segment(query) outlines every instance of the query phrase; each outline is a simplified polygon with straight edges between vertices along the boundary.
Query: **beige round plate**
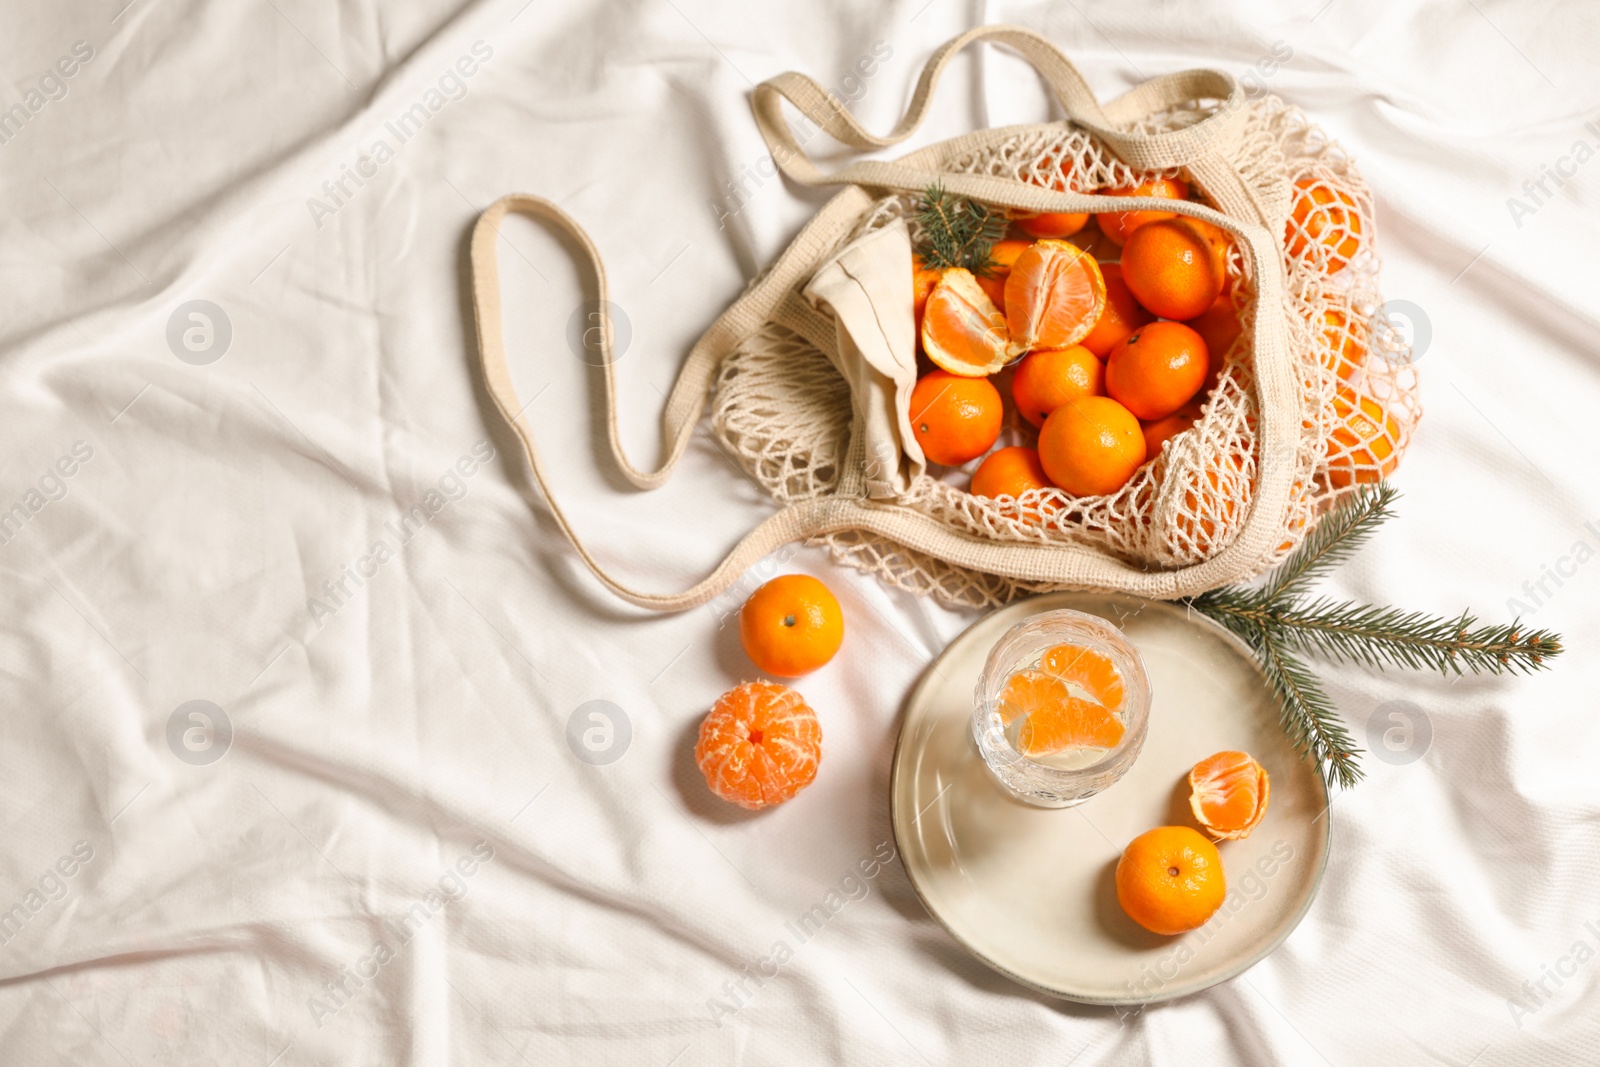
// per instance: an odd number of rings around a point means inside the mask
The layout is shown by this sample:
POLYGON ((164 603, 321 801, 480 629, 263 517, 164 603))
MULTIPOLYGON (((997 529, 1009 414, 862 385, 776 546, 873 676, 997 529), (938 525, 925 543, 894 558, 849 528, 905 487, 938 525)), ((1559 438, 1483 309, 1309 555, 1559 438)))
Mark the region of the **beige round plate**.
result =
POLYGON ((1118 596, 1059 592, 1006 606, 970 627, 934 662, 909 698, 893 762, 890 817, 905 869, 929 913, 980 960, 1024 985, 1068 1000, 1105 1004, 1147 1003, 1190 995, 1239 974, 1269 954, 1289 935, 1308 909, 1322 878, 1331 842, 1327 787, 1313 768, 1296 754, 1280 727, 1272 695, 1246 646, 1220 627, 1173 605, 1118 596), (1140 757, 1120 782, 1076 808, 1046 811, 1005 796, 987 775, 969 733, 974 688, 988 650, 1016 621, 1061 606, 1098 614, 1120 625, 1145 660, 1153 695, 1148 737, 1140 757), (1247 750, 1266 767, 1272 784, 1268 813, 1248 839, 1220 843, 1229 889, 1225 904, 1204 927, 1173 939, 1150 934, 1126 917, 1116 900, 1112 873, 1123 846, 1141 832, 1160 825, 1195 825, 1188 804, 1187 772, 1200 759, 1223 749, 1247 750))

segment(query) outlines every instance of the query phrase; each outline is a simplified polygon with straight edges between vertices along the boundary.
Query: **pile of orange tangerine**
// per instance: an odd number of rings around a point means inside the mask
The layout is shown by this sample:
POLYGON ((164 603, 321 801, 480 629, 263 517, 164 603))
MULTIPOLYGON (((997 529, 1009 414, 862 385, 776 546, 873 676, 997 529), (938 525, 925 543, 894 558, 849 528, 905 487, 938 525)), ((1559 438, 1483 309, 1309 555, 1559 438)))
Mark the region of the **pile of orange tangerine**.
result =
MULTIPOLYGON (((1012 236, 995 244, 982 275, 959 267, 930 269, 919 255, 914 261, 913 290, 919 348, 929 365, 911 393, 909 416, 913 433, 928 461, 958 467, 984 456, 969 486, 974 495, 996 499, 1054 487, 1078 497, 1114 494, 1173 437, 1193 426, 1242 328, 1228 266, 1233 238, 1218 226, 1163 210, 1138 211, 1042 214, 1013 219, 1012 236), (994 449, 1006 419, 1002 370, 1008 375, 1011 404, 1022 420, 1037 431, 1037 445, 994 449)), ((1347 384, 1367 353, 1361 334, 1336 310, 1323 322, 1325 361, 1342 382, 1332 408, 1333 429, 1327 444, 1328 480, 1336 488, 1381 477, 1394 467, 1398 425, 1373 399, 1358 396, 1347 384)), ((1284 241, 1290 255, 1301 256, 1315 240, 1326 272, 1341 271, 1359 250, 1364 223, 1348 194, 1308 181, 1299 183, 1284 241)), ((1184 200, 1191 196, 1186 181, 1162 176, 1106 194, 1184 200)))

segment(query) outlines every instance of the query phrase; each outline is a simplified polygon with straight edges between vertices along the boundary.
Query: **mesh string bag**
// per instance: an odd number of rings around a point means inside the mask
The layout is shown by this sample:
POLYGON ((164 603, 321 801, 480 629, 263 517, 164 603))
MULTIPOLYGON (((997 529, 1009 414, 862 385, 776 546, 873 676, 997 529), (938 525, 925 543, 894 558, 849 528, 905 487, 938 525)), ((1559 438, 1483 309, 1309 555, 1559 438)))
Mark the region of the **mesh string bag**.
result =
MULTIPOLYGON (((552 499, 548 504, 582 557, 608 587, 633 603, 664 610, 689 606, 714 596, 759 556, 793 539, 825 545, 835 559, 897 587, 957 604, 988 607, 1024 594, 1059 589, 1109 589, 1156 597, 1189 595, 1263 572, 1298 543, 1319 513, 1343 493, 1393 472, 1420 417, 1417 382, 1403 339, 1383 323, 1371 195, 1347 156, 1299 112, 1267 93, 1248 98, 1229 75, 1198 70, 1152 80, 1102 108, 1069 62, 1044 39, 1025 30, 986 26, 950 41, 929 60, 905 117, 888 137, 874 137, 813 80, 787 73, 757 88, 755 114, 776 162, 796 183, 844 188, 694 348, 669 399, 663 425, 669 457, 656 472, 637 471, 611 435, 618 466, 641 488, 664 481, 709 402, 712 431, 782 509, 745 538, 713 574, 683 593, 651 594, 621 586, 588 554, 552 499), (1048 488, 994 500, 968 493, 969 471, 928 465, 893 432, 895 405, 902 412, 915 357, 892 325, 908 314, 917 195, 935 185, 1013 213, 1155 209, 1208 221, 1229 235, 1226 288, 1241 329, 1229 350, 1211 355, 1217 376, 1194 427, 1174 437, 1117 492, 1093 498, 1048 488), (867 150, 901 141, 920 123, 948 57, 969 43, 987 37, 1033 61, 1069 115, 1067 121, 980 131, 917 151, 895 162, 865 161, 826 175, 805 156, 786 123, 783 101, 844 144, 867 150), (1158 176, 1184 179, 1192 202, 1106 196, 1158 176)), ((561 210, 535 197, 512 196, 486 210, 472 241, 480 353, 491 396, 522 439, 537 481, 544 485, 537 448, 510 381, 501 343, 494 241, 499 218, 509 209, 539 215, 575 233, 592 260, 605 306, 604 273, 592 244, 561 210)), ((1012 414, 997 446, 1033 443, 1037 432, 1012 414)), ((615 395, 610 358, 602 358, 609 405, 615 395)))

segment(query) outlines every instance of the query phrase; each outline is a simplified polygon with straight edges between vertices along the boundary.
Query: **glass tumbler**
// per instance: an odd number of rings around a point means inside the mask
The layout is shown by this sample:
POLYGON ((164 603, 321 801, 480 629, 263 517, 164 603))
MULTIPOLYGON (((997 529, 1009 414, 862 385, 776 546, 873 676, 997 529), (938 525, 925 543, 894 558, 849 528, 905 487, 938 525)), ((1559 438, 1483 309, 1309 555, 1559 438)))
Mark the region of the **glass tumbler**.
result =
MULTIPOLYGON (((1005 792, 1029 804, 1050 808, 1072 807, 1113 785, 1135 761, 1146 738, 1150 700, 1150 683, 1140 656, 1116 626, 1102 617, 1068 609, 1058 609, 1031 616, 1011 628, 992 648, 976 686, 972 725, 973 739, 990 774, 1005 792), (1017 722, 1008 723, 1002 718, 1000 697, 1010 679, 1020 670, 1039 670, 1047 652, 1064 644, 1103 655, 1121 679, 1123 695, 1120 705, 1110 711, 1123 725, 1122 738, 1109 748, 1079 747, 1033 757, 1017 748, 1017 722)), ((1072 696, 1093 700, 1093 694, 1069 677, 1062 678, 1072 696)))

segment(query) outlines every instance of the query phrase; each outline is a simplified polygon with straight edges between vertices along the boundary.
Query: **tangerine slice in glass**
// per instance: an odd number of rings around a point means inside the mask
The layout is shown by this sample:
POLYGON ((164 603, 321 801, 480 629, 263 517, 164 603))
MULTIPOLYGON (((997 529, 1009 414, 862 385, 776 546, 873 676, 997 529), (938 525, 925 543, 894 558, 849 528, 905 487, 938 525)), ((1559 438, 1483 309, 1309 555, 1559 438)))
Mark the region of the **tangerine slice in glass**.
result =
POLYGON ((1020 254, 1013 263, 1005 285, 1005 315, 1014 354, 1040 348, 1064 348, 1078 343, 1094 328, 1104 309, 1107 297, 1105 282, 1094 256, 1070 242, 1044 238, 1020 254))
POLYGON ((1016 732, 1016 747, 1024 756, 1035 757, 1049 755, 1071 748, 1113 749, 1123 738, 1125 727, 1107 708, 1093 701, 1074 696, 1061 678, 1040 670, 1022 669, 1009 679, 1000 696, 997 708, 1003 723, 1021 722, 1016 732))
POLYGON ((964 377, 983 377, 1000 370, 1010 358, 1010 339, 1005 315, 997 308, 971 272, 960 267, 946 270, 928 298, 923 312, 921 334, 924 352, 940 369, 964 377))
POLYGON ((1071 644, 1060 644, 1049 649, 1041 656, 1041 670, 1079 686, 1092 698, 1111 711, 1116 711, 1124 701, 1124 686, 1121 676, 1109 658, 1095 650, 1071 644))
POLYGON ((821 730, 816 715, 795 690, 775 683, 747 682, 722 695, 701 724, 695 749, 695 761, 712 792, 720 798, 754 811, 789 800, 815 779, 821 754, 821 730))
POLYGON ((1219 752, 1199 762, 1190 772, 1191 806, 1197 821, 1215 840, 1246 838, 1265 816, 1270 793, 1270 783, 1266 770, 1248 753, 1232 750, 1219 752))

